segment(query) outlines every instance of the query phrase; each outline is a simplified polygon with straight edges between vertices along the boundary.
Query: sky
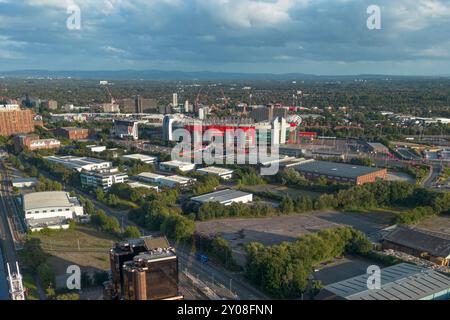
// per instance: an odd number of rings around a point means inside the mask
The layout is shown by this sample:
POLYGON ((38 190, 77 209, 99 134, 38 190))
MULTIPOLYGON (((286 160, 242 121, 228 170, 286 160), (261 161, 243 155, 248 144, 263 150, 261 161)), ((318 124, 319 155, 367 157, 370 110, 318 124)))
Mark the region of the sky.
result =
POLYGON ((355 74, 450 75, 450 0, 0 0, 0 71, 34 69, 57 70, 148 70, 211 71, 265 73, 303 73, 323 75, 355 74), (367 22, 373 13, 367 13, 369 5, 377 5, 380 9, 381 29, 368 29, 367 22), (74 7, 80 9, 80 29, 74 28, 73 11, 74 7))

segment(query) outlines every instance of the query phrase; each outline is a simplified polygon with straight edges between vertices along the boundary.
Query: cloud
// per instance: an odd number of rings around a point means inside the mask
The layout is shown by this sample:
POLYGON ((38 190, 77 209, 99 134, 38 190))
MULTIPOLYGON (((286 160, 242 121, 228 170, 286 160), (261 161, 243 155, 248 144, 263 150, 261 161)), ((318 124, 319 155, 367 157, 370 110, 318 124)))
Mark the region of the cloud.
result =
POLYGON ((12 62, 0 61, 0 68, 68 68, 72 66, 84 69, 94 68, 117 69, 122 65, 131 65, 136 68, 175 68, 189 70, 207 69, 229 71, 292 72, 329 73, 342 72, 344 66, 351 73, 364 73, 371 70, 390 72, 396 68, 403 71, 406 61, 428 68, 429 72, 439 72, 444 66, 450 66, 450 24, 450 0, 380 0, 376 1, 381 8, 382 30, 368 30, 366 26, 367 8, 374 1, 364 0, 82 0, 36 0, 10 1, 0 0, 0 34, 9 41, 0 45, 4 61, 19 57, 12 62), (81 9, 82 30, 70 30, 66 28, 67 6, 77 4, 81 9))

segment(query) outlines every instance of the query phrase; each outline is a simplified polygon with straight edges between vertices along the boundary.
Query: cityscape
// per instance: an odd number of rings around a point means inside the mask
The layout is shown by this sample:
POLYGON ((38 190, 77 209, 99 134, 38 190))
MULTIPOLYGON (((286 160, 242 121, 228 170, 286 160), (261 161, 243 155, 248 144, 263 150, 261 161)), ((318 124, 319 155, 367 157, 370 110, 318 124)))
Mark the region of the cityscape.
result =
MULTIPOLYGON (((336 56, 310 58, 324 48, 305 49, 305 57, 287 56, 281 47, 275 60, 252 50, 273 51, 277 31, 281 43, 298 10, 313 16, 327 5, 301 1, 246 1, 202 2, 155 1, 150 4, 130 1, 109 2, 102 13, 89 12, 100 4, 72 1, 26 1, 16 5, 0 0, 0 9, 35 9, 49 19, 61 12, 56 22, 69 36, 84 38, 80 52, 67 53, 66 41, 51 31, 52 43, 36 38, 38 61, 20 48, 29 44, 2 25, 0 36, 18 55, 12 59, 1 44, 0 50, 0 300, 171 301, 181 308, 177 314, 209 318, 217 310, 194 306, 196 302, 221 302, 225 308, 221 315, 273 315, 272 301, 285 300, 295 302, 346 300, 450 300, 450 76, 445 75, 450 59, 448 48, 427 54, 432 38, 425 41, 416 62, 393 46, 391 56, 385 57, 388 44, 373 61, 365 47, 354 50, 365 57, 343 62, 345 54, 336 40, 329 40, 336 56), (108 46, 102 60, 93 48, 91 36, 102 46, 111 35, 101 31, 107 25, 115 30, 124 49, 108 46), (150 28, 162 34, 134 42, 142 18, 155 19, 150 28), (135 14, 129 28, 104 22, 103 15, 115 18, 135 14), (175 26, 191 31, 186 41, 171 42, 175 26), (196 18, 199 11, 205 16, 190 27, 181 13, 196 18), (164 12, 172 20, 170 27, 156 17, 164 12), (150 5, 155 11, 146 15, 133 11, 150 5), (133 39, 136 52, 126 54, 133 39), (235 49, 247 47, 253 57, 235 49), (68 56, 74 64, 62 67, 68 56), (224 50, 212 54, 217 45, 224 50)), ((398 9, 395 4, 374 5, 349 2, 344 5, 349 11, 362 9, 357 33, 390 32, 397 37, 390 10, 398 9)), ((403 9, 416 13, 422 23, 404 32, 419 38, 450 16, 450 4, 446 1, 410 0, 422 4, 417 9, 402 2, 403 9)), ((35 36, 45 38, 46 21, 35 36)), ((333 4, 327 11, 336 20, 333 4)), ((366 42, 354 40, 355 48, 366 42)), ((310 40, 313 48, 320 40, 310 40)))

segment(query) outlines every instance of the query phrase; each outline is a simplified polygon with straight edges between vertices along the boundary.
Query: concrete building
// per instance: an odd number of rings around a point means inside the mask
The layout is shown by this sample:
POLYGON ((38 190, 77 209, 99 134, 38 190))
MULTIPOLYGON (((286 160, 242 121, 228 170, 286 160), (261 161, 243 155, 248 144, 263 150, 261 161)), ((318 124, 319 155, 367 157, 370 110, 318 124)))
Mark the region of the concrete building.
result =
POLYGON ((30 188, 36 186, 38 183, 38 179, 36 178, 13 178, 11 181, 13 187, 20 188, 30 188))
POLYGON ((438 235, 430 232, 401 226, 397 226, 383 238, 382 243, 383 250, 390 249, 402 252, 431 261, 439 265, 448 266, 450 265, 450 236, 446 238, 442 235, 438 235))
POLYGON ((32 134, 27 134, 25 135, 19 135, 14 138, 14 144, 16 151, 27 150, 33 151, 36 150, 45 150, 56 149, 60 148, 61 144, 59 140, 55 139, 40 139, 39 136, 32 134))
POLYGON ((58 128, 55 130, 55 134, 59 137, 70 140, 83 140, 88 138, 89 136, 89 130, 87 129, 75 127, 61 127, 63 128, 58 128))
POLYGON ((179 293, 178 284, 178 259, 174 249, 170 245, 165 237, 156 238, 150 237, 137 238, 118 243, 110 250, 110 259, 112 278, 105 291, 105 300, 179 300, 183 298, 179 293))
POLYGON ((34 114, 32 110, 28 109, 22 110, 18 106, 14 105, 0 105, 0 136, 10 136, 16 134, 24 134, 34 132, 34 114))
POLYGON ((368 288, 369 278, 369 274, 359 276, 326 286, 316 299, 325 300, 424 300, 446 300, 450 299, 450 278, 442 274, 431 269, 422 268, 411 264, 403 263, 380 270, 381 271, 381 288, 371 290, 368 288))
POLYGON ((237 190, 226 189, 211 193, 191 198, 191 201, 196 202, 194 203, 202 204, 210 202, 217 202, 223 205, 228 206, 234 203, 251 203, 253 200, 253 194, 244 192, 237 190))
POLYGON ((105 169, 107 170, 91 171, 86 171, 82 172, 80 177, 82 186, 84 188, 91 188, 95 189, 100 188, 107 190, 115 184, 126 183, 128 180, 128 175, 124 173, 120 173, 118 169, 105 169))
POLYGON ((141 154, 132 154, 130 155, 126 155, 122 156, 122 159, 125 160, 133 160, 142 162, 146 164, 154 164, 158 161, 157 157, 150 156, 141 154))
POLYGON ((197 172, 202 174, 211 175, 217 176, 222 179, 227 180, 231 179, 233 175, 234 171, 229 169, 211 166, 211 167, 202 168, 197 170, 197 172))
POLYGON ((178 95, 177 93, 173 93, 172 102, 172 106, 174 107, 178 107, 178 95))
POLYGON ((149 172, 146 172, 139 174, 135 177, 140 180, 148 183, 159 184, 160 182, 164 177, 163 175, 156 174, 149 172))
POLYGON ((84 216, 84 211, 82 206, 76 197, 72 197, 66 192, 53 192, 42 192, 27 194, 23 196, 23 207, 26 223, 32 231, 38 231, 44 228, 59 229, 65 229, 69 227, 68 220, 74 220, 84 216))
POLYGON ((122 139, 126 139, 130 138, 134 140, 138 140, 139 138, 138 127, 139 123, 138 121, 128 120, 114 120, 114 132, 115 136, 122 139))
POLYGON ((155 190, 155 191, 159 192, 159 187, 157 186, 147 184, 135 181, 134 181, 126 183, 133 189, 142 188, 151 190, 155 190))
POLYGON ((103 152, 107 150, 107 147, 105 146, 89 145, 85 147, 90 151, 95 153, 99 153, 103 152))
POLYGON ((387 177, 387 169, 384 169, 339 163, 323 161, 316 161, 312 160, 310 161, 306 161, 293 168, 309 179, 314 179, 323 178, 325 179, 343 183, 349 183, 357 185, 361 185, 367 183, 372 183, 381 180, 385 180, 387 177))
POLYGON ((161 162, 159 166, 161 170, 166 171, 174 171, 178 170, 182 172, 189 172, 195 170, 196 165, 191 163, 184 162, 173 160, 175 161, 161 162))
POLYGON ((367 143, 369 151, 373 153, 382 154, 389 154, 389 148, 384 145, 383 144, 374 142, 375 143, 367 143))
POLYGON ((57 164, 65 166, 67 168, 75 170, 79 172, 86 171, 93 171, 98 170, 109 169, 113 166, 111 162, 93 158, 85 157, 66 156, 60 157, 54 156, 45 157, 46 160, 57 164))
POLYGON ((198 180, 194 179, 175 175, 171 176, 165 176, 147 172, 146 173, 142 173, 136 176, 137 179, 144 182, 161 185, 159 186, 163 187, 174 188, 176 187, 185 188, 190 186, 198 180))
POLYGON ((58 105, 57 101, 53 100, 50 100, 42 102, 42 106, 47 109, 53 111, 58 109, 58 105))

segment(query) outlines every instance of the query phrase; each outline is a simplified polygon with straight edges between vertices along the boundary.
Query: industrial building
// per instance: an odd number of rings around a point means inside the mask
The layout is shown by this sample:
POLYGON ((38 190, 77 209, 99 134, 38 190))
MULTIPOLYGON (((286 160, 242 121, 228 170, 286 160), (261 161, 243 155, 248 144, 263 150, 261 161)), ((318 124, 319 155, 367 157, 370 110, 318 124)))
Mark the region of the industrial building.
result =
POLYGON ((244 192, 237 190, 225 189, 227 190, 222 190, 207 194, 191 198, 191 201, 200 204, 211 202, 217 202, 223 205, 228 206, 234 203, 251 203, 253 200, 253 194, 244 192))
POLYGON ((390 249, 402 252, 431 261, 439 265, 448 266, 450 265, 450 237, 446 237, 422 230, 414 229, 402 226, 397 226, 383 238, 382 243, 383 250, 390 249))
POLYGON ((0 105, 0 136, 10 136, 16 134, 23 134, 30 133, 34 131, 34 114, 32 110, 29 109, 21 110, 18 105, 0 105))
POLYGON ((155 191, 159 192, 159 190, 158 186, 155 186, 135 181, 134 181, 126 183, 133 189, 142 188, 151 190, 155 190, 155 191))
POLYGON ((124 173, 119 172, 117 168, 107 169, 95 171, 83 171, 80 176, 81 182, 83 188, 91 188, 95 189, 100 188, 107 190, 115 184, 126 183, 128 180, 128 175, 124 173))
POLYGON ((30 188, 36 186, 38 183, 38 179, 36 178, 13 178, 11 181, 13 187, 18 188, 30 188))
POLYGON ((90 151, 95 153, 99 153, 103 152, 107 150, 107 147, 105 146, 89 145, 85 147, 90 151))
POLYGON ((367 143, 369 151, 373 153, 380 154, 388 154, 390 153, 389 148, 382 144, 383 143, 378 143, 374 142, 372 143, 367 143))
POLYGON ((116 137, 123 139, 127 139, 138 140, 139 138, 138 127, 139 123, 138 121, 128 120, 114 120, 114 133, 116 137))
POLYGON ((379 180, 385 180, 387 176, 387 169, 383 169, 349 164, 323 161, 308 160, 310 161, 305 161, 299 165, 294 167, 295 169, 309 179, 314 179, 323 178, 325 179, 343 183, 349 183, 357 185, 362 185, 366 183, 373 183, 379 180))
POLYGON ((228 180, 232 178, 234 171, 230 169, 223 168, 211 166, 210 167, 202 168, 197 170, 197 172, 202 174, 209 175, 213 175, 225 180, 228 180))
POLYGON ((122 159, 125 160, 133 160, 140 161, 146 164, 154 164, 158 161, 157 157, 150 156, 141 154, 132 154, 130 155, 126 155, 122 156, 122 159))
POLYGON ((61 127, 63 128, 58 128, 55 130, 55 134, 59 137, 64 139, 73 140, 84 140, 88 138, 89 136, 89 130, 87 129, 75 127, 61 127))
POLYGON ((169 176, 165 176, 147 172, 139 174, 136 178, 144 182, 156 184, 160 185, 162 187, 174 188, 175 187, 185 188, 190 186, 197 181, 196 179, 175 175, 169 176))
POLYGON ((44 228, 59 229, 67 229, 69 226, 68 220, 72 219, 76 219, 84 216, 84 211, 82 206, 76 197, 71 197, 69 193, 52 191, 53 192, 40 192, 23 195, 23 209, 26 223, 30 230, 34 231, 38 231, 44 228))
POLYGON ((106 291, 107 299, 120 300, 179 300, 183 298, 179 293, 178 284, 179 284, 178 273, 178 259, 175 251, 170 245, 165 237, 156 238, 152 237, 142 237, 144 238, 134 239, 118 243, 110 250, 110 258, 112 277, 112 281, 106 287, 106 291))
POLYGON ((183 162, 174 160, 174 161, 161 162, 159 166, 160 170, 167 171, 176 171, 178 170, 182 172, 189 172, 195 170, 196 165, 192 163, 183 162))
POLYGON ((326 286, 317 298, 323 300, 446 300, 450 299, 450 277, 444 275, 431 269, 422 268, 411 264, 402 263, 381 270, 381 288, 370 290, 368 284, 370 285, 369 274, 359 276, 326 286))
POLYGON ((69 169, 75 170, 79 172, 84 171, 92 171, 99 170, 108 169, 112 167, 112 163, 111 162, 93 158, 85 157, 66 156, 60 157, 54 156, 45 157, 45 160, 61 165, 69 169))

